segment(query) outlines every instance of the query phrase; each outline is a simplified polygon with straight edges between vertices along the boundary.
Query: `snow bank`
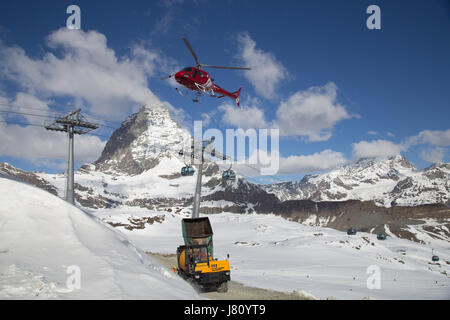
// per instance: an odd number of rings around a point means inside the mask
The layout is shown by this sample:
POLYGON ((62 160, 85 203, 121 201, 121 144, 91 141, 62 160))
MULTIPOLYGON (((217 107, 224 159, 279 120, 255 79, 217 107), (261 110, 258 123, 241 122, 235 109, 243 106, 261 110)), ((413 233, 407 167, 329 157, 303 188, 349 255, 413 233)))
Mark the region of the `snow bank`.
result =
POLYGON ((0 177, 0 299, 46 299, 50 298, 61 299, 200 299, 195 290, 176 275, 170 272, 138 249, 123 235, 103 224, 84 212, 47 192, 23 183, 0 177))

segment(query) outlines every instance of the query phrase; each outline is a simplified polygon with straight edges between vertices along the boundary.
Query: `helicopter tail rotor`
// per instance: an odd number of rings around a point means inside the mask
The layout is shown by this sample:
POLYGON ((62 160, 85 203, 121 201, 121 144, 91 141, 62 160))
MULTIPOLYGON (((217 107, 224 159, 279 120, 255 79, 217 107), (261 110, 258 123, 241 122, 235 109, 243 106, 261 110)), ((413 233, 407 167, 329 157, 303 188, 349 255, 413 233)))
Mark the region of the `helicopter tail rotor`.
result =
POLYGON ((241 88, 242 90, 241 86, 237 91, 231 93, 232 96, 235 100, 238 107, 240 107, 239 97, 241 92, 241 88))

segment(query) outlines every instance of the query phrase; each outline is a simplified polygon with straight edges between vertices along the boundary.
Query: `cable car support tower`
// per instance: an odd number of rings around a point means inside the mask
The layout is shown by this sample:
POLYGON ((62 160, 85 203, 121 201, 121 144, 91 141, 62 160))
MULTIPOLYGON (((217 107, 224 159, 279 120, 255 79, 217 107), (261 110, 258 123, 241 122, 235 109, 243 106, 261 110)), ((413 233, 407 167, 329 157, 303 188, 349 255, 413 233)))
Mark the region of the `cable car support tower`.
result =
POLYGON ((212 144, 216 137, 211 137, 210 139, 204 140, 196 143, 202 145, 198 146, 200 145, 195 146, 195 140, 194 142, 193 158, 199 160, 197 178, 195 191, 193 205, 192 214, 192 218, 198 218, 200 211, 201 194, 202 180, 202 173, 203 169, 204 157, 205 152, 209 154, 213 157, 219 158, 223 160, 231 159, 229 157, 219 152, 212 148, 212 144), (195 153, 199 153, 199 151, 202 153, 198 156, 194 155, 195 153))
POLYGON ((67 172, 66 181, 66 191, 65 198, 67 202, 74 204, 74 134, 84 134, 96 129, 100 126, 97 123, 89 122, 81 115, 81 109, 77 109, 72 111, 64 117, 58 118, 51 124, 44 127, 48 130, 53 131, 67 132, 68 140, 67 172))

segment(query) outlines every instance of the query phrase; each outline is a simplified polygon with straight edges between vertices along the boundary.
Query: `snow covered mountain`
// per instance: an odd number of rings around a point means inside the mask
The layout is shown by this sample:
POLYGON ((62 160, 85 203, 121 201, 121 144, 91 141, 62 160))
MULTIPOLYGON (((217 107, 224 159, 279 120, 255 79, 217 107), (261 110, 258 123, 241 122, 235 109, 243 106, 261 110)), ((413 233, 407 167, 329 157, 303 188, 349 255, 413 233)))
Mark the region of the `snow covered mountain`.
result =
POLYGON ((261 185, 261 187, 267 192, 275 195, 281 201, 283 201, 305 199, 304 193, 300 190, 299 183, 296 181, 289 181, 285 182, 282 182, 270 184, 261 185))
POLYGON ((435 164, 421 171, 418 170, 401 155, 385 159, 362 159, 353 164, 347 165, 320 175, 307 175, 299 182, 290 182, 261 186, 264 190, 275 195, 282 201, 290 200, 307 199, 315 201, 341 201, 350 200, 373 201, 378 205, 386 207, 397 206, 408 206, 435 203, 447 203, 450 199, 450 164, 435 164))
POLYGON ((122 233, 106 226, 94 217, 69 204, 63 200, 45 191, 30 185, 12 180, 0 174, 0 252, 0 299, 201 299, 193 288, 176 275, 170 272, 139 249, 122 233))
POLYGON ((122 123, 121 127, 114 132, 108 141, 99 159, 95 162, 96 170, 113 173, 123 173, 129 175, 136 175, 153 168, 157 166, 162 158, 173 158, 185 144, 190 142, 190 134, 186 130, 181 128, 171 117, 167 108, 160 106, 144 106, 136 113, 131 115, 122 123))
MULTIPOLYGON (((201 212, 215 214, 224 212, 274 214, 305 224, 330 227, 343 231, 350 227, 355 227, 368 232, 383 232, 389 229, 398 237, 421 241, 408 226, 419 223, 438 239, 450 239, 449 208, 449 164, 436 164, 422 171, 417 170, 401 156, 388 159, 365 159, 324 174, 306 176, 299 182, 289 182, 272 185, 257 185, 249 182, 239 175, 235 181, 222 181, 220 167, 208 160, 204 167, 201 212), (401 206, 408 206, 406 211, 401 206)), ((190 159, 190 134, 173 120, 167 108, 158 106, 143 106, 137 113, 130 115, 112 135, 96 163, 83 165, 75 174, 75 204, 92 212, 107 209, 141 209, 163 212, 172 212, 187 216, 191 213, 197 172, 192 176, 181 176, 180 171, 190 159), (184 155, 178 155, 181 148, 185 151, 184 155)), ((59 196, 64 197, 64 175, 27 172, 1 162, 0 170, 18 179, 26 181, 59 196)), ((159 215, 148 215, 136 218, 130 215, 128 219, 112 225, 133 230, 142 229, 161 221, 159 215)))

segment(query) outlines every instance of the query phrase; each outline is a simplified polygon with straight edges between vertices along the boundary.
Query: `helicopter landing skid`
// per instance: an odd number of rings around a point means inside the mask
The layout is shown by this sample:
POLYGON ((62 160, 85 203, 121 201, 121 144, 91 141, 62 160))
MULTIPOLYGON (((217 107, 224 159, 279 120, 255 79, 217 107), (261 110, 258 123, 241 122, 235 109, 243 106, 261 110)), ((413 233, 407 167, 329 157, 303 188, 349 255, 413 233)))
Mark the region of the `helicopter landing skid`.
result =
POLYGON ((183 93, 180 89, 176 88, 175 88, 178 93, 183 97, 188 99, 195 103, 199 103, 199 104, 201 103, 200 99, 201 95, 201 93, 197 93, 195 98, 192 98, 188 95, 183 93))
MULTIPOLYGON (((198 94, 205 93, 212 97, 216 97, 215 93, 211 86, 212 85, 206 85, 206 86, 195 83, 195 85, 201 93, 198 94)), ((210 80, 209 83, 211 84, 210 80)))

